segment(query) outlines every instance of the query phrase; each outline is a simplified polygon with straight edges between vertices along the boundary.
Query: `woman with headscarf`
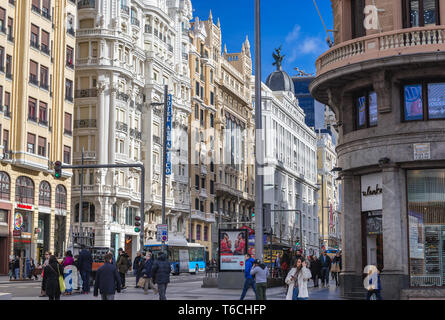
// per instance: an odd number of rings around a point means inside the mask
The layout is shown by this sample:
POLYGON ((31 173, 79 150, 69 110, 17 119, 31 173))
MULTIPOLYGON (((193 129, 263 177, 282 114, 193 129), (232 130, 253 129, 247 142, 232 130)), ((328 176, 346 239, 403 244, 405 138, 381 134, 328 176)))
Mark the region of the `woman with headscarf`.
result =
MULTIPOLYGON (((68 250, 65 255, 65 257, 62 262, 64 281, 66 290, 64 294, 68 295, 72 295, 73 285, 73 275, 75 266, 73 266, 74 262, 74 259, 72 254, 70 250, 68 250)), ((77 268, 75 269, 76 273, 77 273, 77 268)))
POLYGON ((59 283, 59 276, 63 274, 63 268, 58 262, 56 257, 53 255, 50 256, 48 265, 44 268, 44 277, 43 281, 45 282, 46 286, 45 290, 46 294, 49 298, 49 300, 60 300, 61 293, 59 283))

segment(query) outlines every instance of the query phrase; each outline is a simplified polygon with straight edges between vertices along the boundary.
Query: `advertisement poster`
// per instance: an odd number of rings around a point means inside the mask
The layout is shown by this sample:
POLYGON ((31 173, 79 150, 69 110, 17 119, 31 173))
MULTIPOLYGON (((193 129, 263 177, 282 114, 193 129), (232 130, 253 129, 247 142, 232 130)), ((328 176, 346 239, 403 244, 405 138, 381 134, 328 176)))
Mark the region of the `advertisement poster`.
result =
POLYGON ((442 83, 432 83, 428 85, 428 105, 429 119, 441 119, 445 118, 445 85, 442 83))
POLYGON ((359 98, 358 99, 358 126, 361 127, 366 125, 366 101, 365 97, 361 97, 359 98))
POLYGON ((409 237, 410 259, 424 259, 423 230, 423 219, 422 214, 417 213, 413 211, 409 211, 409 237))
POLYGON ((408 85, 404 87, 405 109, 405 120, 423 120, 423 108, 422 89, 422 85, 408 85))
POLYGON ((219 232, 219 255, 220 271, 240 271, 244 270, 244 263, 245 257, 243 256, 247 253, 248 243, 248 231, 244 229, 232 230, 224 230, 220 229, 219 232))

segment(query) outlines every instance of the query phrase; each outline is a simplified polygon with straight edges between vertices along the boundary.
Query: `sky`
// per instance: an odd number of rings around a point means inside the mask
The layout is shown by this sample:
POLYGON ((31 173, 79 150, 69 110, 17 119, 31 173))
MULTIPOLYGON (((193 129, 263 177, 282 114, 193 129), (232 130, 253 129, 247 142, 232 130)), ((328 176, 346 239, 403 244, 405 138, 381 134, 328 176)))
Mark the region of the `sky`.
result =
MULTIPOLYGON (((326 42, 327 35, 314 4, 313 0, 261 0, 261 7, 262 79, 264 82, 268 75, 277 68, 271 64, 274 62, 272 54, 277 47, 282 46, 281 54, 285 56, 283 62, 283 69, 291 76, 296 75, 295 66, 307 73, 316 73, 315 62, 318 57, 329 48, 326 42)), ((202 20, 207 20, 211 9, 215 25, 219 16, 222 32, 222 49, 225 43, 229 53, 239 52, 247 34, 250 42, 252 58, 255 54, 255 0, 192 0, 193 16, 197 16, 202 20)), ((328 30, 333 29, 332 9, 330 0, 315 0, 328 30)), ((253 60, 253 70, 255 65, 253 60)))

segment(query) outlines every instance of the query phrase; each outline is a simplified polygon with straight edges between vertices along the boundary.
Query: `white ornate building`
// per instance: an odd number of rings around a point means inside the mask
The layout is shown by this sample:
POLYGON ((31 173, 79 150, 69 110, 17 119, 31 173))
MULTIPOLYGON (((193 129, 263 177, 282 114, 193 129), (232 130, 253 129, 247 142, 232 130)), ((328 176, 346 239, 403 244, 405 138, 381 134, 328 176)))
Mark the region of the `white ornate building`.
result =
POLYGON ((264 203, 271 203, 271 210, 302 210, 302 229, 300 233, 300 218, 298 212, 271 212, 271 221, 274 237, 274 242, 294 247, 301 235, 303 239, 299 244, 304 246, 306 254, 318 254, 318 237, 317 190, 316 133, 306 125, 304 120, 305 114, 294 95, 293 83, 288 74, 279 68, 268 77, 266 84, 262 84, 262 106, 263 128, 265 134, 264 203))
MULTIPOLYGON (((167 195, 167 213, 172 231, 182 233, 181 214, 188 213, 189 201, 185 192, 188 183, 187 160, 187 119, 190 112, 190 86, 188 62, 188 22, 193 15, 190 0, 86 0, 78 2, 78 8, 76 62, 76 82, 74 140, 74 163, 80 163, 81 151, 84 147, 85 163, 97 164, 130 163, 143 163, 146 169, 145 184, 145 238, 155 237, 155 224, 160 223, 161 189, 160 171, 162 160, 161 138, 162 134, 162 112, 151 107, 151 103, 163 101, 164 84, 168 84, 173 100, 173 144, 172 163, 182 163, 172 166, 173 174, 168 178, 167 195), (185 133, 180 140, 181 132, 185 133)), ((82 226, 94 233, 94 245, 115 248, 123 247, 133 257, 139 246, 139 234, 134 231, 134 217, 140 214, 140 169, 100 169, 96 170, 85 170, 84 187, 84 204, 82 226)), ((78 225, 79 181, 79 171, 73 179, 73 193, 74 231, 78 225)))

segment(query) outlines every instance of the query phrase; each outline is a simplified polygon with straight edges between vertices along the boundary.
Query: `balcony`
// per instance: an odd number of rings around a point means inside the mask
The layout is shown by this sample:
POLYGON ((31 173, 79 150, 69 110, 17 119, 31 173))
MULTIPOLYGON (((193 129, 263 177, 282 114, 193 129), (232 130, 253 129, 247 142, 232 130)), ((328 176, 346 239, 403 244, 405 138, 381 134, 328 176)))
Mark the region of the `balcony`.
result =
POLYGON ((73 60, 74 59, 71 58, 67 59, 66 64, 67 67, 74 70, 74 67, 73 60))
POLYGON ((116 124, 116 130, 125 132, 126 134, 128 131, 128 125, 125 123, 117 121, 116 124))
POLYGON ((81 0, 77 2, 77 5, 78 9, 89 9, 87 8, 94 9, 95 7, 95 0, 81 0))
POLYGON ((206 215, 205 213, 198 210, 192 210, 191 217, 192 219, 196 219, 204 221, 206 220, 206 215))
POLYGON ((127 102, 129 98, 129 95, 126 94, 122 92, 118 92, 117 97, 117 99, 127 102))
POLYGON ((129 15, 130 11, 129 7, 125 5, 121 5, 121 13, 123 13, 127 15, 129 15))
POLYGON ((92 88, 88 89, 84 89, 76 90, 75 93, 75 98, 84 98, 93 97, 97 97, 97 89, 95 88, 92 88))
POLYGON ((41 44, 40 48, 41 52, 46 53, 44 54, 50 55, 50 51, 48 46, 44 44, 41 44))
POLYGON ((140 22, 137 18, 133 17, 131 17, 131 24, 135 26, 140 27, 140 22))
POLYGON ((96 119, 84 119, 80 120, 75 120, 74 123, 74 127, 75 129, 82 128, 96 128, 96 119))
POLYGON ((35 84, 33 85, 39 86, 39 82, 37 76, 37 75, 30 74, 29 79, 29 83, 31 84, 35 84))
POLYGON ((40 88, 44 90, 49 91, 49 87, 48 83, 42 83, 41 81, 40 86, 40 88))
POLYGON ((184 52, 182 53, 182 57, 184 60, 188 60, 188 54, 184 52))
POLYGON ((40 50, 39 43, 38 44, 38 39, 34 40, 31 40, 30 43, 31 47, 36 48, 34 49, 40 50))
POLYGON ((155 135, 153 135, 153 142, 157 144, 161 145, 161 138, 159 136, 155 135))
POLYGON ((48 20, 51 21, 51 16, 49 12, 49 9, 45 8, 42 8, 42 11, 41 15, 48 20))
POLYGON ((153 29, 152 30, 152 26, 151 25, 147 25, 146 23, 145 28, 145 33, 147 33, 151 34, 153 29))
POLYGON ((39 14, 41 13, 39 12, 41 12, 39 7, 32 5, 32 6, 31 10, 36 13, 39 14))
POLYGON ((137 129, 130 129, 130 136, 136 138, 134 139, 142 140, 142 132, 140 131, 135 130, 137 129))
POLYGON ((71 29, 67 29, 67 33, 73 36, 75 36, 75 33, 74 28, 69 28, 71 29))

